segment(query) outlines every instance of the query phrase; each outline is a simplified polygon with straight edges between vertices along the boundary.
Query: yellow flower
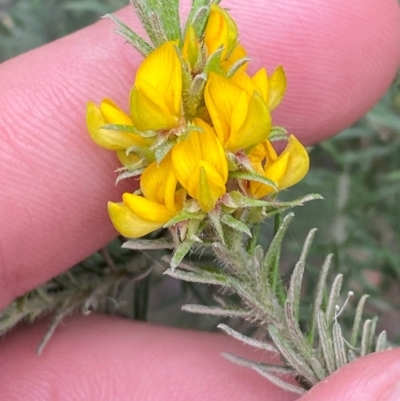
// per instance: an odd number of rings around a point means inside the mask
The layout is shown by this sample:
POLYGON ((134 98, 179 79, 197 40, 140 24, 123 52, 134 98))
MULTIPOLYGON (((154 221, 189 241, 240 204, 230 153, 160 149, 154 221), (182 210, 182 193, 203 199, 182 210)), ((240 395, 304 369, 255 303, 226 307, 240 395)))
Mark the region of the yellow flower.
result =
POLYGON ((171 161, 171 152, 158 165, 155 161, 143 172, 140 183, 143 196, 127 193, 123 193, 123 203, 108 202, 108 211, 112 222, 116 230, 127 238, 137 238, 145 235, 161 227, 179 212, 183 206, 184 190, 180 190, 176 191, 177 179, 173 171, 171 161))
POLYGON ((192 131, 186 139, 175 146, 172 151, 172 163, 174 171, 180 183, 188 192, 191 197, 197 200, 203 211, 207 212, 213 209, 217 201, 226 191, 225 185, 228 177, 228 166, 223 147, 211 127, 203 121, 199 119, 194 119, 193 123, 203 129, 204 132, 192 131))
POLYGON ((240 150, 248 148, 266 140, 270 132, 271 124, 271 117, 267 106, 260 93, 255 90, 251 93, 241 87, 231 79, 228 79, 214 73, 210 73, 205 90, 205 102, 217 135, 226 150, 235 153, 240 150))
POLYGON ((238 33, 237 25, 234 21, 224 9, 213 3, 210 8, 210 12, 207 24, 204 33, 204 41, 209 55, 217 51, 219 47, 223 46, 223 50, 221 54, 221 58, 222 60, 226 59, 233 50, 237 43, 238 33))
MULTIPOLYGON (((254 147, 250 153, 249 158, 256 172, 265 176, 276 184, 278 190, 282 190, 296 184, 307 174, 309 167, 309 157, 307 152, 301 143, 297 140, 295 136, 290 135, 288 139, 288 144, 282 153, 278 156, 272 145, 268 140, 254 147)), ((272 193, 275 191, 273 187, 254 181, 249 181, 249 194, 254 198, 259 199, 272 193)))
POLYGON ((87 102, 86 120, 89 133, 93 141, 103 148, 114 150, 120 150, 127 149, 133 146, 139 146, 141 147, 148 146, 148 141, 140 136, 141 135, 128 132, 104 129, 103 126, 112 124, 119 125, 133 125, 129 116, 125 113, 110 99, 104 99, 101 103, 99 107, 92 102, 87 102))
POLYGON ((275 109, 280 103, 286 91, 286 77, 283 69, 280 65, 269 78, 266 71, 263 67, 251 78, 248 75, 241 71, 237 72, 232 78, 232 81, 244 89, 250 94, 255 90, 259 92, 270 110, 275 109))
POLYGON ((170 41, 165 43, 151 53, 142 63, 138 69, 136 76, 135 84, 131 92, 130 99, 130 110, 133 123, 140 131, 171 129, 177 127, 182 115, 181 102, 182 104, 182 69, 181 64, 175 49, 176 42, 170 41))

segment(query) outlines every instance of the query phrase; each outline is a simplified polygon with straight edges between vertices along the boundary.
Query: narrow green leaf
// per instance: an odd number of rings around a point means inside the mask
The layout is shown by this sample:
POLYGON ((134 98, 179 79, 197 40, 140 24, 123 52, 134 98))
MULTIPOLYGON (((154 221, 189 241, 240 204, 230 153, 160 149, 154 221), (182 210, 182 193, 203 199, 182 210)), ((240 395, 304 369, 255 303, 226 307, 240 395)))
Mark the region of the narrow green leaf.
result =
POLYGON ((279 229, 277 233, 274 237, 269 247, 263 262, 263 281, 268 282, 268 278, 270 271, 271 267, 273 264, 276 257, 280 252, 283 239, 292 219, 293 219, 294 215, 293 213, 289 213, 289 214, 285 216, 279 229))
POLYGON ((362 332, 361 343, 361 348, 360 355, 361 357, 365 356, 369 353, 370 353, 372 345, 372 340, 374 332, 373 321, 369 319, 367 319, 364 323, 362 332))
POLYGON ((238 317, 247 318, 248 316, 248 312, 244 310, 238 309, 232 309, 210 306, 206 306, 194 304, 187 304, 182 307, 182 310, 193 313, 202 314, 206 314, 220 316, 238 317))
POLYGON ((269 343, 259 341, 252 338, 246 336, 234 330, 228 326, 224 324, 219 324, 217 327, 227 334, 240 341, 255 348, 262 349, 262 350, 277 353, 278 351, 274 346, 269 343))
POLYGON ((293 305, 287 300, 285 303, 285 318, 290 340, 292 345, 304 359, 307 364, 311 367, 318 380, 322 380, 327 376, 323 368, 316 358, 313 358, 313 352, 311 348, 307 342, 306 342, 298 324, 294 316, 293 305))
POLYGON ((300 259, 296 265, 293 272, 291 276, 290 283, 287 295, 287 299, 293 307, 293 315, 296 322, 299 318, 299 310, 301 287, 304 273, 305 265, 305 261, 312 243, 313 239, 315 235, 316 229, 312 229, 308 234, 303 247, 301 254, 300 259))
POLYGON ((189 282, 201 283, 205 284, 214 285, 218 285, 228 287, 229 285, 225 275, 222 274, 212 273, 206 271, 202 271, 198 273, 188 272, 180 270, 174 269, 176 270, 168 269, 163 273, 168 275, 177 279, 189 282))
POLYGON ((316 290, 315 295, 315 299, 313 307, 312 318, 311 325, 309 333, 309 343, 312 345, 314 341, 315 332, 317 324, 318 315, 321 309, 326 283, 327 278, 333 256, 333 254, 329 254, 325 259, 320 273, 316 290))
POLYGON ((149 240, 145 240, 139 239, 127 241, 128 242, 123 243, 121 247, 124 248, 134 250, 143 250, 166 249, 173 249, 175 245, 174 244, 174 243, 169 241, 164 238, 160 238, 160 239, 149 240))
POLYGON ((365 304, 365 303, 369 296, 370 295, 364 294, 360 299, 357 306, 353 325, 351 337, 350 342, 351 346, 354 347, 356 346, 358 337, 359 335, 363 311, 365 304))
POLYGON ((172 272, 177 267, 178 267, 180 263, 184 258, 190 250, 191 248, 195 243, 195 241, 191 240, 186 240, 180 244, 176 249, 171 260, 170 265, 172 272))
POLYGON ((335 278, 335 279, 332 285, 328 299, 328 302, 325 314, 328 327, 332 327, 334 318, 337 310, 338 301, 343 280, 343 274, 338 274, 335 278))
POLYGON ((343 337, 341 328, 338 322, 334 322, 333 327, 333 341, 335 360, 336 365, 336 369, 340 369, 343 366, 348 363, 346 352, 344 339, 343 337))
POLYGON ((376 345, 375 350, 376 352, 380 352, 386 350, 387 348, 387 336, 386 331, 382 331, 379 335, 376 341, 376 345))
POLYGON ((120 20, 115 15, 111 14, 106 14, 103 18, 108 18, 112 20, 118 27, 115 32, 124 38, 130 44, 134 47, 145 57, 146 57, 155 49, 143 39, 120 20))
POLYGON ((282 355, 288 365, 291 366, 301 375, 312 385, 314 385, 318 382, 317 378, 310 367, 307 363, 291 346, 281 335, 278 329, 271 325, 268 328, 269 333, 274 344, 278 349, 282 355))
POLYGON ((165 34, 168 40, 173 41, 182 41, 179 14, 179 0, 175 0, 161 1, 157 0, 160 10, 160 18, 162 22, 165 34))
POLYGON ((145 0, 130 0, 140 21, 145 29, 148 36, 156 48, 166 41, 166 36, 163 31, 160 21, 158 6, 158 0, 156 3, 145 0))
POLYGON ((324 312, 321 310, 319 310, 317 316, 317 322, 318 334, 322 351, 324 358, 326 367, 329 373, 333 373, 336 369, 335 364, 335 354, 332 339, 329 331, 324 312))

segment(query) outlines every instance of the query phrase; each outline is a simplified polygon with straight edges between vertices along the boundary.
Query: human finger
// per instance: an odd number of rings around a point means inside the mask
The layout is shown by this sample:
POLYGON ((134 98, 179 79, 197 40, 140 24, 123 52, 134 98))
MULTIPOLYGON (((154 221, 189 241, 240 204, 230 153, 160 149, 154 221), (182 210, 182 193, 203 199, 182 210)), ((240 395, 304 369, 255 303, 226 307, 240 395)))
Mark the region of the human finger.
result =
POLYGON ((153 326, 114 317, 96 316, 68 319, 59 327, 40 357, 35 354, 36 347, 47 328, 44 323, 19 329, 0 343, 0 391, 3 399, 9 401, 60 401, 67 400, 82 401, 131 400, 150 401, 208 400, 229 401, 269 399, 279 401, 294 401, 296 396, 279 389, 253 371, 233 364, 222 357, 221 352, 239 353, 265 362, 274 360, 271 355, 247 349, 234 340, 221 335, 153 326))
POLYGON ((349 401, 400 401, 400 349, 393 350, 371 354, 352 363, 345 366, 314 387, 304 396, 298 401, 317 401, 321 400, 328 401, 344 400, 349 401))

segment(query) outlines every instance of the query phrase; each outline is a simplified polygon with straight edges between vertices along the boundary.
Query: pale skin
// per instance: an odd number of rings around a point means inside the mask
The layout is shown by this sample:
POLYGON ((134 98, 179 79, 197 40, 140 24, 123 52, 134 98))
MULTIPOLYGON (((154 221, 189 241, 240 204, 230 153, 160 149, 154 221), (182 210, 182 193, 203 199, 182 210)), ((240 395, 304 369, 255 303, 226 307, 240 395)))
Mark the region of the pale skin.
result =
MULTIPOLYGON (((114 186, 116 161, 111 153, 97 147, 87 136, 84 119, 85 102, 90 99, 98 102, 107 95, 126 108, 128 93, 141 57, 119 37, 111 33, 113 27, 110 21, 102 21, 75 34, 6 62, 0 66, 0 130, 2 137, 0 148, 0 183, 2 188, 0 246, 0 309, 13 299, 58 274, 104 245, 116 235, 108 219, 105 205, 108 200, 118 201, 124 188, 114 186)), ((235 341, 223 336, 157 327, 106 316, 91 316, 68 319, 58 330, 40 358, 33 353, 47 326, 43 323, 15 330, 0 343, 0 392, 4 400, 97 400, 230 400, 296 400, 298 396, 279 390, 253 372, 227 362, 220 355, 221 351, 235 352, 257 360, 272 361, 274 357, 242 347, 235 341)), ((333 135, 359 118, 380 98, 393 79, 400 62, 400 11, 396 0, 287 0, 253 1, 253 10, 245 10, 243 0, 225 0, 222 5, 231 9, 241 32, 240 39, 253 60, 252 72, 265 65, 270 71, 279 64, 285 65, 289 84, 287 96, 274 115, 276 125, 281 123, 308 145, 333 135)), ((400 379, 400 351, 390 351, 368 357, 344 368, 310 391, 302 400, 376 401, 400 379)), ((120 17, 129 23, 132 19, 132 9, 120 11, 120 17)))

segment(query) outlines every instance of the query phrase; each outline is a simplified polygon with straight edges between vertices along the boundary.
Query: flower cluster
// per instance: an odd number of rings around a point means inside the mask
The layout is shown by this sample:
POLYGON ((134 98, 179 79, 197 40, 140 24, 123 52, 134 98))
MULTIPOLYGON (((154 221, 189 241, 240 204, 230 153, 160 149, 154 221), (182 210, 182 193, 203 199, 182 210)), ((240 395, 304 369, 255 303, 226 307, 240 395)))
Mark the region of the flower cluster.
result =
POLYGON ((279 191, 299 182, 307 174, 309 162, 306 150, 293 135, 288 136, 286 148, 278 155, 271 143, 274 139, 281 139, 285 131, 272 125, 271 112, 282 100, 286 87, 286 78, 281 66, 269 76, 263 67, 251 77, 246 71, 249 61, 245 50, 238 41, 238 30, 235 22, 225 10, 216 4, 211 4, 208 19, 200 35, 191 25, 186 27, 182 40, 167 40, 149 53, 138 69, 133 87, 130 93, 130 105, 128 115, 110 99, 104 99, 99 106, 89 101, 87 107, 87 123, 90 135, 97 144, 107 149, 114 150, 124 167, 121 177, 140 176, 140 189, 134 193, 125 193, 121 203, 109 202, 108 208, 110 217, 117 231, 129 238, 138 238, 164 226, 170 226, 190 219, 190 212, 197 220, 206 219, 211 212, 221 209, 231 214, 244 204, 235 204, 233 198, 259 199, 273 196, 279 191))

